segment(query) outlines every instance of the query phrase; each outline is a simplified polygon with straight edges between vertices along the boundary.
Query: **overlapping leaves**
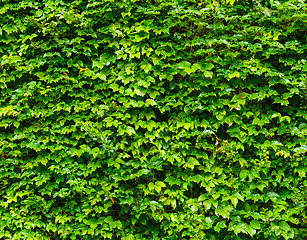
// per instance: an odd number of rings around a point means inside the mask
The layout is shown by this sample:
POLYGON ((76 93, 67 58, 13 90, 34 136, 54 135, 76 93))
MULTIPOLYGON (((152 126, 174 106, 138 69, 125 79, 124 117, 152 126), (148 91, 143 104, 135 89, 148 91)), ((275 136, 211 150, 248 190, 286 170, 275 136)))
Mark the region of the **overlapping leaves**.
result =
POLYGON ((1 151, 0 238, 9 239, 248 239, 303 239, 306 235, 306 117, 306 15, 307 5, 302 1, 111 1, 7 1, 2 1, 0 12, 0 146, 1 151))

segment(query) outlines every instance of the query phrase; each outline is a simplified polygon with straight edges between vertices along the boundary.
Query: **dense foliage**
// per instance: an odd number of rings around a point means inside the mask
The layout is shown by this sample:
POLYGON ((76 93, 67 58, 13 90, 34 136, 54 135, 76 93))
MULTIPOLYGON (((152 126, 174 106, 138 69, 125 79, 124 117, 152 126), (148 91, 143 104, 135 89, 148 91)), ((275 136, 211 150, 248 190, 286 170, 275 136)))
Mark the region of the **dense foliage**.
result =
POLYGON ((196 0, 87 0, 66 1, 62 0, 1 0, 0 8, 0 239, 212 239, 306 239, 307 183, 306 179, 307 121, 306 83, 307 75, 307 4, 302 0, 267 1, 247 0, 238 1, 196 0))

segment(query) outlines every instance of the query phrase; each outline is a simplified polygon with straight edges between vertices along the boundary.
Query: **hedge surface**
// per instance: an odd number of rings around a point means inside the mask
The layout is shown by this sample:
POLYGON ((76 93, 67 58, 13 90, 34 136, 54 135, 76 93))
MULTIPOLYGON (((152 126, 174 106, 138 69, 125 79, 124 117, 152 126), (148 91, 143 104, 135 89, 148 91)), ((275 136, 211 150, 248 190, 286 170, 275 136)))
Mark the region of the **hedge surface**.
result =
POLYGON ((150 0, 77 0, 73 1, 57 0, 2 0, 0 6, 0 239, 166 239, 306 239, 307 171, 307 103, 306 99, 307 71, 307 4, 302 0, 268 1, 150 0))

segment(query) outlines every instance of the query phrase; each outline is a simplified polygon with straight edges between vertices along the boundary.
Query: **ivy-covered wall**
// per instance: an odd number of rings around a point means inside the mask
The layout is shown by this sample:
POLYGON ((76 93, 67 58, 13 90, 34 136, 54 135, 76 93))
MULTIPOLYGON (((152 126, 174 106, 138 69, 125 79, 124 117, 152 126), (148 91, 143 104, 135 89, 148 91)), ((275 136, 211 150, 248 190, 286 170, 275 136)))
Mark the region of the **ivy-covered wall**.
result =
POLYGON ((302 0, 244 0, 240 1, 194 0, 87 0, 40 0, 2 0, 0 6, 0 239, 120 239, 124 240, 229 239, 307 239, 307 183, 306 179, 307 121, 307 4, 302 0))

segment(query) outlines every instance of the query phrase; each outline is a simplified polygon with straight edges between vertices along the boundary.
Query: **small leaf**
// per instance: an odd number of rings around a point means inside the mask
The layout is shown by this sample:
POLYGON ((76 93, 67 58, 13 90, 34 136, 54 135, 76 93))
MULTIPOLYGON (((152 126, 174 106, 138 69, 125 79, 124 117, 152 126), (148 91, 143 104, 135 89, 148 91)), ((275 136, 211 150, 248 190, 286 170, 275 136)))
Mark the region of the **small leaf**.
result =
POLYGON ((126 132, 130 135, 135 134, 136 134, 135 130, 130 126, 127 126, 126 132))
POLYGON ((267 193, 267 196, 272 197, 279 197, 279 194, 278 194, 274 192, 271 192, 267 193))
POLYGON ((165 187, 166 186, 165 183, 162 182, 162 181, 158 181, 154 184, 157 186, 161 187, 165 187))
POLYGON ((33 81, 27 84, 31 90, 33 88, 36 86, 37 82, 33 81))
POLYGON ((241 194, 237 192, 238 193, 233 194, 232 196, 242 201, 244 201, 244 199, 241 194))
POLYGON ((193 72, 197 71, 200 67, 201 66, 197 63, 196 63, 194 64, 193 64, 191 68, 191 72, 193 72))
POLYGON ((204 76, 208 78, 212 78, 213 76, 213 72, 211 71, 204 71, 204 76))
POLYGON ((307 152, 307 145, 303 145, 303 146, 295 148, 294 151, 295 152, 299 154, 307 152))
POLYGON ((203 202, 203 206, 204 206, 206 211, 210 209, 211 207, 211 201, 209 200, 207 200, 203 202))
POLYGON ((152 182, 151 181, 148 185, 149 190, 152 191, 155 187, 154 183, 152 182))
POLYGON ((205 222, 209 224, 209 225, 213 223, 212 219, 208 217, 206 217, 205 220, 205 222))
POLYGON ((252 227, 251 226, 247 226, 247 230, 251 237, 252 236, 256 234, 256 230, 252 227))
POLYGON ((13 123, 13 125, 16 129, 17 128, 20 126, 20 122, 16 121, 13 123))
POLYGON ((222 228, 226 228, 227 227, 225 223, 227 222, 224 220, 219 222, 214 226, 214 230, 218 232, 220 232, 221 227, 222 228))
POLYGON ((260 221, 253 220, 250 222, 250 226, 251 226, 255 229, 260 229, 261 227, 260 223, 258 222, 260 221))
POLYGON ((145 103, 146 106, 150 106, 157 105, 157 103, 152 99, 147 99, 145 103))
POLYGON ((180 69, 189 70, 191 67, 191 63, 190 63, 186 61, 182 61, 182 62, 178 64, 178 68, 180 69))
POLYGON ((205 70, 210 70, 214 68, 214 65, 211 63, 207 63, 203 64, 203 67, 201 67, 205 70))
POLYGON ((239 78, 240 77, 240 73, 236 71, 232 72, 228 74, 229 78, 235 78, 235 77, 239 78))
POLYGON ((284 221, 283 221, 279 223, 280 228, 284 230, 289 231, 291 229, 289 225, 284 221))
POLYGON ((198 199, 199 202, 203 201, 209 198, 208 197, 206 194, 203 194, 199 196, 198 199))
POLYGON ((245 179, 248 175, 249 174, 247 170, 242 170, 240 173, 240 177, 241 181, 245 180, 245 179))

